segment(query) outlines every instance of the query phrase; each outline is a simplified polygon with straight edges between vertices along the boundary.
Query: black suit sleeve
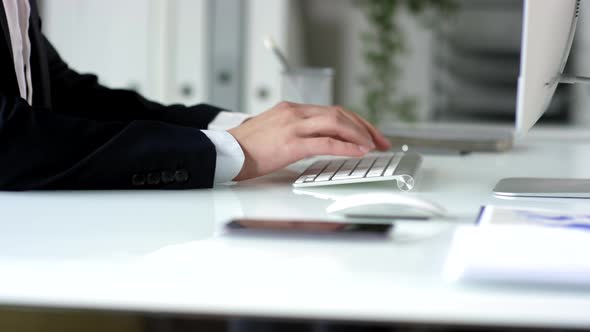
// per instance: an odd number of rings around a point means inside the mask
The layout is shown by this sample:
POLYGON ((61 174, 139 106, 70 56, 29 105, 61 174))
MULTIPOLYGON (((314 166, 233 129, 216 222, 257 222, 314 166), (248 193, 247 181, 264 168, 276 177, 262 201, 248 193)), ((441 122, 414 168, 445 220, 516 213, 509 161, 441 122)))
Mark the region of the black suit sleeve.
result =
POLYGON ((182 189, 212 187, 215 168, 215 147, 199 129, 151 120, 131 120, 113 121, 86 119, 60 114, 48 110, 30 107, 21 97, 9 96, 0 92, 0 190, 60 189, 182 189))
POLYGON ((0 190, 62 189, 178 189, 207 188, 213 185, 216 154, 214 144, 198 129, 204 129, 220 110, 212 106, 202 105, 187 107, 176 105, 166 107, 149 101, 130 91, 109 89, 99 85, 95 76, 78 74, 68 67, 49 43, 44 39, 49 70, 52 105, 51 109, 30 106, 21 98, 5 91, 0 91, 0 190))

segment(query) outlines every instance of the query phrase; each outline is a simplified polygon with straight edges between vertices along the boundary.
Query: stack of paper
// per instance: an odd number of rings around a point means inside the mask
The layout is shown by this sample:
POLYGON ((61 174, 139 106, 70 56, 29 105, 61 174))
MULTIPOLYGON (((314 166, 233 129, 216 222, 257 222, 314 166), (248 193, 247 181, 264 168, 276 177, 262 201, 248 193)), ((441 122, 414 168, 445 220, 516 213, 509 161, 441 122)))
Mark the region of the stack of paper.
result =
POLYGON ((452 280, 483 282, 512 282, 530 284, 555 284, 579 286, 590 286, 590 231, 573 228, 565 228, 513 225, 491 225, 484 227, 467 227, 458 229, 454 237, 445 267, 445 276, 452 280))

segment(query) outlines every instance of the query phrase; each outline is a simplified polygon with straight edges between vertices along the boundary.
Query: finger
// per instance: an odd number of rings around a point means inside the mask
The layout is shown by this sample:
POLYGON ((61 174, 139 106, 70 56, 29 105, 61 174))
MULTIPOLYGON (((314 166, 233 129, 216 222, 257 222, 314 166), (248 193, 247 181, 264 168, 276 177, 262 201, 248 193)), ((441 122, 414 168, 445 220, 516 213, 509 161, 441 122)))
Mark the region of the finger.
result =
POLYGON ((339 106, 335 106, 337 107, 334 107, 336 111, 347 118, 356 126, 361 130, 369 137, 371 137, 372 142, 373 140, 372 135, 371 133, 363 122, 359 121, 360 120, 356 117, 352 115, 355 113, 350 112, 343 108, 339 106))
POLYGON ((330 107, 313 105, 299 104, 299 111, 303 118, 312 118, 327 115, 343 118, 351 122, 349 124, 356 128, 354 129, 362 132, 370 139, 371 143, 368 145, 371 149, 377 147, 381 150, 386 150, 390 148, 390 143, 380 132, 369 123, 354 113, 350 112, 339 106, 330 107))
POLYGON ((358 130, 362 130, 367 136, 371 138, 373 144, 371 145, 376 146, 373 137, 371 133, 363 122, 353 115, 353 113, 348 111, 342 107, 338 106, 334 106, 333 109, 340 114, 340 115, 345 117, 351 121, 358 129, 358 130))
POLYGON ((329 108, 324 106, 313 105, 309 104, 299 104, 298 106, 301 113, 304 118, 308 118, 325 115, 326 114, 330 112, 329 108))
POLYGON ((375 148, 371 135, 360 130, 347 119, 342 120, 329 116, 321 116, 307 119, 302 121, 297 128, 296 134, 300 137, 329 137, 334 138, 366 147, 369 151, 375 148))
POLYGON ((343 141, 329 137, 320 137, 316 138, 308 138, 303 140, 302 144, 298 145, 304 150, 302 152, 305 157, 310 157, 324 155, 354 157, 361 157, 367 154, 369 150, 362 146, 352 143, 343 141))
POLYGON ((339 106, 325 106, 311 105, 299 104, 299 111, 303 118, 313 118, 323 116, 330 116, 344 119, 349 121, 353 126, 357 127, 356 130, 359 130, 365 133, 368 138, 372 136, 363 123, 360 122, 355 118, 348 115, 346 110, 339 106))
POLYGON ((370 134, 375 144, 379 150, 386 150, 391 148, 391 144, 389 140, 376 128, 369 122, 356 113, 350 112, 346 112, 348 116, 352 117, 357 121, 364 127, 365 127, 370 134))
POLYGON ((351 112, 347 112, 351 116, 355 118, 366 127, 372 137, 377 149, 382 150, 387 150, 391 148, 391 142, 376 128, 370 123, 366 120, 357 114, 351 112))

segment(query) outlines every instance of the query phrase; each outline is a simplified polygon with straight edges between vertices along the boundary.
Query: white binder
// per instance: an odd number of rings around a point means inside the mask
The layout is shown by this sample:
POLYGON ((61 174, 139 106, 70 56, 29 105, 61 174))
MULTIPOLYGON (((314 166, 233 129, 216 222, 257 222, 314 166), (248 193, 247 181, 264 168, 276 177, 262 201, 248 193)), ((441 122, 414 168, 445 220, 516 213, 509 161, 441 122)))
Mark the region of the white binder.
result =
POLYGON ((171 7, 170 16, 171 29, 168 39, 172 42, 168 46, 172 53, 171 60, 171 74, 166 95, 170 97, 168 102, 180 103, 190 105, 204 102, 209 100, 209 90, 208 69, 210 59, 208 55, 209 39, 208 29, 209 19, 208 14, 209 0, 174 0, 169 2, 171 7))
POLYGON ((110 0, 87 0, 81 1, 59 0, 51 0, 43 3, 44 15, 44 31, 68 64, 77 70, 83 72, 100 73, 101 82, 113 87, 122 88, 131 88, 148 95, 156 95, 155 86, 150 85, 149 70, 151 59, 151 37, 148 32, 152 23, 150 2, 143 0, 128 0, 124 1, 110 0))
POLYGON ((246 47, 244 97, 245 111, 252 114, 258 114, 268 109, 281 100, 281 75, 282 69, 275 56, 264 47, 263 40, 264 36, 271 36, 279 47, 284 51, 289 61, 295 65, 301 65, 304 61, 303 27, 301 11, 301 2, 296 0, 249 0, 247 11, 249 16, 247 26, 246 47))

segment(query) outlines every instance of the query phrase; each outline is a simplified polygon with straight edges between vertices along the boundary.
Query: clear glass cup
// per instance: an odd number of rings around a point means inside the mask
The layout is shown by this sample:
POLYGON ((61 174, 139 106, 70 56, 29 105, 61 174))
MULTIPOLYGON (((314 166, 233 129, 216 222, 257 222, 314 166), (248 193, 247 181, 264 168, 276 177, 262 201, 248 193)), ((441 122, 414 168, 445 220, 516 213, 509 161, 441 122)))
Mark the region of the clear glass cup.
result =
POLYGON ((331 68, 318 68, 305 67, 301 68, 295 68, 290 71, 282 73, 282 100, 298 103, 318 105, 326 106, 333 105, 333 92, 334 70, 331 68))

